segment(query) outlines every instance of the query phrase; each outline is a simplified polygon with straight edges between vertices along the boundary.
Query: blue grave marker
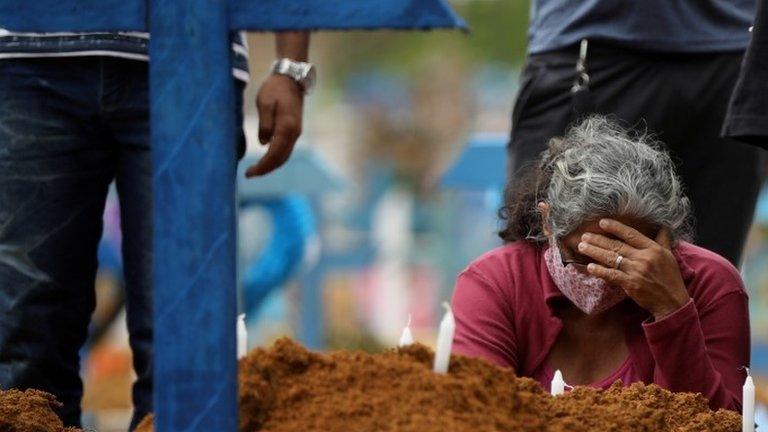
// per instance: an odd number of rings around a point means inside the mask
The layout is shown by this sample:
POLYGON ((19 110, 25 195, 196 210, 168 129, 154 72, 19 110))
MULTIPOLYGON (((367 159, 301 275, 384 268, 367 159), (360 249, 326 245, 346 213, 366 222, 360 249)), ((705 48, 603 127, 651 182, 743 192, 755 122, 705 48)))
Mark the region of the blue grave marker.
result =
POLYGON ((154 226, 154 329, 155 423, 157 431, 234 431, 237 427, 236 361, 235 334, 236 299, 235 126, 234 84, 231 72, 227 3, 219 0, 193 0, 173 1, 153 0, 150 18, 150 56, 151 134, 153 150, 154 226))
POLYGON ((508 141, 508 137, 504 135, 488 134, 478 134, 469 141, 459 154, 453 164, 448 167, 441 177, 441 185, 448 188, 482 190, 497 189, 502 189, 506 181, 506 170, 507 152, 506 145, 508 141))

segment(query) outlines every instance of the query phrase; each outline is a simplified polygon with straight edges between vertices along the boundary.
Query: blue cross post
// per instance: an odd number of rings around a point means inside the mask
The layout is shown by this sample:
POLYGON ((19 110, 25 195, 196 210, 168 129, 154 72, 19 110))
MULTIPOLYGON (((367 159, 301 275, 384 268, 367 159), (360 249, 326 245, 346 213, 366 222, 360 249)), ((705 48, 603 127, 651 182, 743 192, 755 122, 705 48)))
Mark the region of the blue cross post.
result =
POLYGON ((151 31, 150 59, 151 134, 154 169, 154 210, 155 426, 157 431, 206 431, 229 432, 237 430, 237 394, 235 342, 236 285, 235 190, 235 122, 230 57, 230 31, 257 30, 379 29, 417 29, 466 27, 443 0, 51 0, 19 1, 0 0, 0 27, 13 31, 151 31))

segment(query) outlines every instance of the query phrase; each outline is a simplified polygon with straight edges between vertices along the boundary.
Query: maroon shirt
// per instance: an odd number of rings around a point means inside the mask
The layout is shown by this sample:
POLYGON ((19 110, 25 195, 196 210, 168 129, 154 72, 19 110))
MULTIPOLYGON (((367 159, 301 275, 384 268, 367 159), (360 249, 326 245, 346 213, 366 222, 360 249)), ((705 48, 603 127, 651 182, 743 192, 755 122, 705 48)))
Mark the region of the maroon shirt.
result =
MULTIPOLYGON (((740 411, 742 386, 747 374, 742 367, 749 365, 750 339, 747 297, 742 281, 736 269, 726 260, 711 251, 681 241, 674 250, 685 285, 692 299, 687 304, 659 321, 653 321, 649 313, 637 306, 626 317, 625 335, 629 356, 619 369, 593 385, 602 388, 609 386, 614 379, 621 379, 625 385, 638 381, 657 384, 672 391, 701 393, 709 399, 711 409, 723 408, 740 411)), ((517 374, 538 380, 545 389, 549 389, 552 373, 546 361, 562 327, 562 321, 553 314, 552 302, 565 296, 556 288, 547 269, 542 248, 520 241, 494 249, 471 263, 458 277, 452 302, 456 321, 456 331, 453 349, 455 353, 484 358, 501 366, 513 368, 517 374)))

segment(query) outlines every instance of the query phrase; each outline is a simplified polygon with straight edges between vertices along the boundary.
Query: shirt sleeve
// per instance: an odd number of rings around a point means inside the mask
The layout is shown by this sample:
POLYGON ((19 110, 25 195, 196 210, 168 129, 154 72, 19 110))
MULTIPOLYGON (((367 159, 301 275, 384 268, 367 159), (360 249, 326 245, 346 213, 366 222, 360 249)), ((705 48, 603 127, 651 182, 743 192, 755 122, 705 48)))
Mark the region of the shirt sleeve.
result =
POLYGON ((749 319, 746 295, 742 290, 725 295, 704 309, 698 310, 692 299, 678 310, 658 321, 644 323, 643 327, 649 347, 656 364, 654 382, 667 389, 678 392, 700 392, 707 398, 712 409, 724 408, 737 411, 741 411, 741 390, 746 374, 742 366, 748 366, 750 353, 749 319))
POLYGON ((480 357, 500 366, 507 367, 517 370, 517 346, 514 332, 513 321, 508 303, 501 295, 499 290, 476 271, 468 268, 458 276, 452 301, 452 307, 456 322, 456 327, 453 348, 453 353, 474 357, 480 357))

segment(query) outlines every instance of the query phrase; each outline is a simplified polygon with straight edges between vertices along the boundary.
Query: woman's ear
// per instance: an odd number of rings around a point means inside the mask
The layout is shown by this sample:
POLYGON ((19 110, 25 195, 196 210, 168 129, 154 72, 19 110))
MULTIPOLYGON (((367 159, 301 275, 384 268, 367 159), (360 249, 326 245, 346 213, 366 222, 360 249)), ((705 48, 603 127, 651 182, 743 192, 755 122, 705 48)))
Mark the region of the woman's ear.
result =
POLYGON ((548 223, 549 205, 545 202, 542 201, 537 204, 538 211, 540 212, 542 221, 542 232, 547 236, 551 236, 552 234, 548 227, 548 223))

